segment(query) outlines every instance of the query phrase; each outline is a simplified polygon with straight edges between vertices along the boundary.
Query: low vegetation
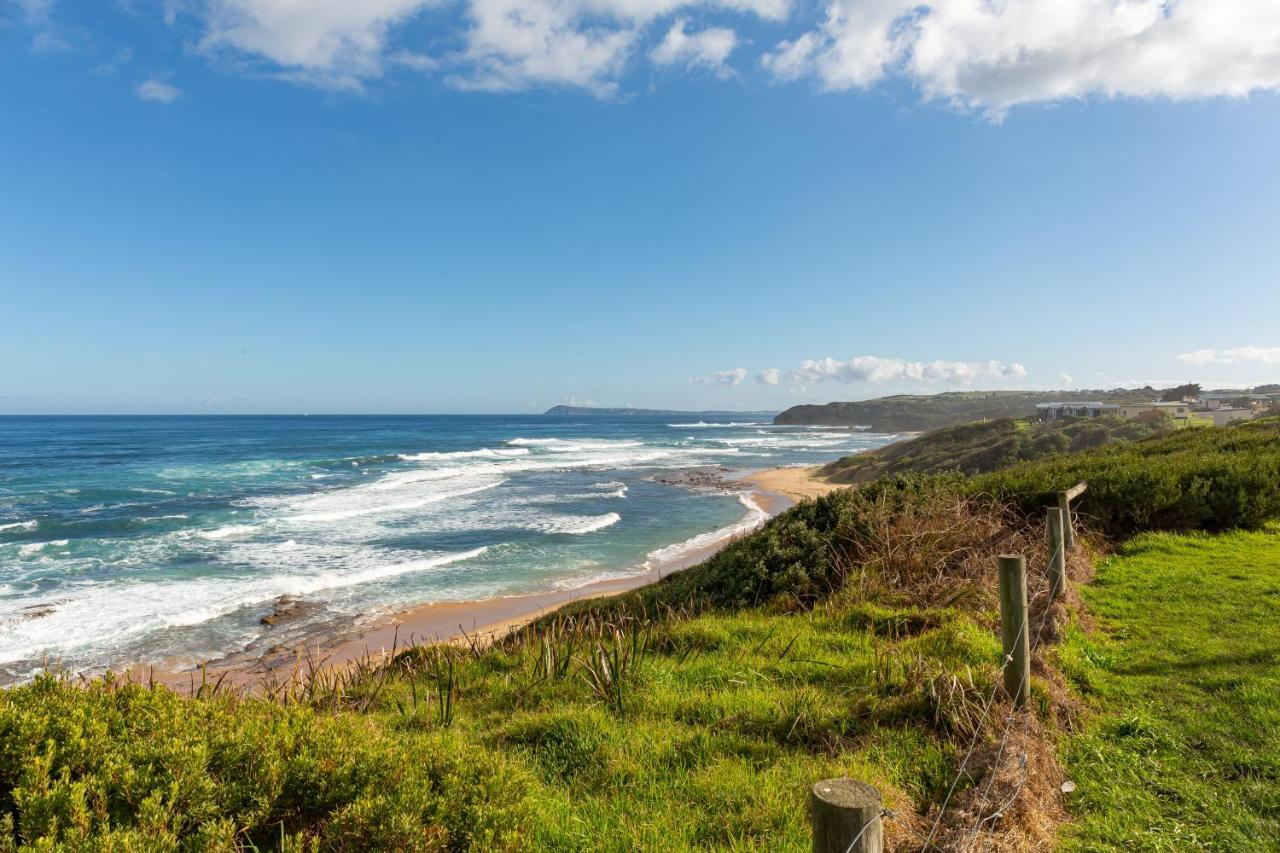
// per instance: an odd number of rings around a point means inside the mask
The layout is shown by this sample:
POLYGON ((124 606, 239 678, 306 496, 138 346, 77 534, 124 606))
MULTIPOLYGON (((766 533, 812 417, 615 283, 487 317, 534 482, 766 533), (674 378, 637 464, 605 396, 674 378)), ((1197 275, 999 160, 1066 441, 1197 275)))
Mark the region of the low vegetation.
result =
POLYGON ((1114 417, 1037 422, 1006 418, 946 427, 884 447, 839 459, 823 467, 819 473, 831 482, 842 484, 868 483, 887 476, 910 473, 938 473, 955 470, 967 474, 991 472, 1022 462, 1144 438, 1164 431, 1168 425, 1163 421, 1137 421, 1114 417))
POLYGON ((1236 528, 1255 529, 1280 516, 1280 418, 1240 422, 1226 427, 1180 430, 1133 442, 1112 445, 1092 451, 1019 464, 970 480, 966 489, 1012 502, 1030 513, 1051 502, 1054 493, 1086 480, 1090 488, 1081 500, 1079 511, 1093 529, 1118 539, 1146 531, 1222 531, 1236 528))
MULTIPOLYGON (((1255 528, 1280 515, 1280 422, 1188 431, 1020 465, 972 479, 958 473, 893 477, 803 503, 699 566, 631 594, 566 608, 487 648, 469 644, 402 649, 390 664, 267 686, 263 695, 238 698, 210 688, 194 699, 111 679, 80 685, 49 676, 0 694, 0 848, 364 850, 563 849, 807 849, 806 786, 830 775, 853 775, 881 788, 896 816, 886 824, 890 849, 919 849, 930 836, 946 850, 965 846, 972 826, 991 833, 999 847, 1041 849, 1052 842, 1062 807, 1051 733, 1079 725, 1078 708, 1053 661, 1057 658, 1081 690, 1127 711, 1129 674, 1107 666, 1111 646, 1076 632, 1059 655, 1037 646, 1031 714, 1005 750, 1012 714, 988 707, 1000 672, 994 555, 1004 550, 1028 554, 1033 623, 1047 628, 1047 644, 1062 634, 1073 599, 1046 610, 1043 500, 1065 484, 1089 479, 1087 516, 1102 529, 1124 536, 1141 529, 1255 528)), ((1141 769, 1152 753, 1140 740, 1105 743, 1123 724, 1104 723, 1067 752, 1073 776, 1109 797, 1090 758, 1099 749, 1139 749, 1130 766, 1141 769)), ((1274 766, 1239 752, 1223 772, 1274 782, 1274 766)), ((1105 815, 1093 818, 1082 790, 1079 844, 1085 850, 1107 831, 1105 815)), ((1155 595, 1136 586, 1100 610, 1108 618, 1155 595)), ((1242 782, 1239 802, 1274 810, 1274 801, 1242 782)), ((1089 560, 1078 550, 1068 570, 1078 583, 1089 579, 1089 560)), ((1225 741, 1206 741, 1208 761, 1227 756, 1225 741)), ((1242 589, 1259 600, 1274 591, 1262 581, 1242 589)), ((1274 706, 1257 705, 1257 721, 1274 726, 1274 706)), ((1224 698, 1235 696, 1235 681, 1216 685, 1224 698)), ((1241 681, 1244 694, 1267 685, 1241 681)), ((1237 725, 1224 715, 1221 733, 1237 725)))
POLYGON ((1275 736, 1280 724, 1280 528, 1215 536, 1158 534, 1141 536, 1099 567, 1097 582, 1083 592, 1103 631, 1090 633, 1073 626, 1060 653, 1063 668, 1097 714, 1084 731, 1066 742, 1062 763, 1077 788, 1068 799, 1074 820, 1065 833, 1063 849, 1085 851, 1106 849, 1258 851, 1275 850, 1280 834, 1280 749, 1275 736))
POLYGON ((1093 401, 1123 403, 1149 402, 1159 395, 1160 391, 1148 387, 1136 389, 1034 392, 1030 391, 969 391, 924 395, 898 395, 857 402, 835 402, 822 405, 797 405, 778 414, 774 421, 779 424, 803 424, 860 427, 883 433, 920 432, 977 421, 1033 417, 1037 404, 1060 401, 1093 401))

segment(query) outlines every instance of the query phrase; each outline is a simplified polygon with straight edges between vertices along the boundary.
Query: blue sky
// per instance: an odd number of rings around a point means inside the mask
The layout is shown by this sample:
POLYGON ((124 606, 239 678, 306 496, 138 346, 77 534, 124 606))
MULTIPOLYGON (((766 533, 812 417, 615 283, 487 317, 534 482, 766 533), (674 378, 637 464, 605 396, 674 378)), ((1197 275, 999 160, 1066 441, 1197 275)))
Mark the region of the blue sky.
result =
POLYGON ((520 412, 569 401, 691 408, 757 408, 969 387, 1093 387, 1197 380, 1216 385, 1280 381, 1280 97, 1280 8, 1269 2, 1226 11, 1209 2, 1014 0, 995 8, 975 0, 685 3, 680 0, 312 0, 0 1, 0 412, 520 412))

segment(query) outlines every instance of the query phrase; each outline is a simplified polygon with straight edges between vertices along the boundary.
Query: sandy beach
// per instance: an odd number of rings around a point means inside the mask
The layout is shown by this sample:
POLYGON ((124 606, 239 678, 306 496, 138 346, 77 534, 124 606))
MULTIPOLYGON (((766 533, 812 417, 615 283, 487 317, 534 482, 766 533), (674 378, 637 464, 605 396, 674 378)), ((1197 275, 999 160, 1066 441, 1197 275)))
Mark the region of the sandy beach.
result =
POLYGON ((760 489, 784 495, 795 502, 809 498, 820 497, 842 486, 828 482, 818 475, 822 465, 814 467, 787 467, 763 470, 750 475, 744 480, 760 489))
MULTIPOLYGON (((224 688, 250 692, 267 681, 288 680, 292 673, 318 668, 340 667, 371 656, 383 655, 412 644, 443 642, 487 643, 569 603, 619 594, 660 580, 666 576, 701 563, 737 537, 730 537, 635 573, 574 588, 475 601, 427 603, 359 625, 333 626, 310 637, 307 642, 266 647, 252 646, 244 652, 204 664, 201 671, 175 667, 135 667, 128 672, 131 678, 154 681, 184 692, 203 681, 219 681, 224 688)), ((752 485, 751 498, 771 519, 800 500, 823 492, 823 483, 806 484, 804 473, 816 469, 786 468, 755 472, 741 480, 752 485)))

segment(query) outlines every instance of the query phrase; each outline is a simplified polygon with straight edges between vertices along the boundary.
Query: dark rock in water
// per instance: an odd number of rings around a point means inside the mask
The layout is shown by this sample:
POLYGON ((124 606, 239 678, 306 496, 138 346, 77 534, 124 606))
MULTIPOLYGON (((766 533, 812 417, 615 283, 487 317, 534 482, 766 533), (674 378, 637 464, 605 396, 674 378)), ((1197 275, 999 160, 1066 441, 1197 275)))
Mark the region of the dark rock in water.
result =
POLYGON ((302 601, 290 595, 282 595, 274 601, 273 611, 261 617, 260 623, 269 626, 273 626, 285 621, 301 618, 315 612, 319 607, 318 603, 302 601))
POLYGON ((51 603, 42 603, 25 606, 20 612, 22 619, 38 619, 50 615, 55 612, 55 606, 51 603))
POLYGON ((719 466, 708 467, 687 469, 657 474, 650 478, 655 482, 696 490, 719 491, 742 491, 743 484, 727 479, 724 475, 731 472, 735 469, 719 466))

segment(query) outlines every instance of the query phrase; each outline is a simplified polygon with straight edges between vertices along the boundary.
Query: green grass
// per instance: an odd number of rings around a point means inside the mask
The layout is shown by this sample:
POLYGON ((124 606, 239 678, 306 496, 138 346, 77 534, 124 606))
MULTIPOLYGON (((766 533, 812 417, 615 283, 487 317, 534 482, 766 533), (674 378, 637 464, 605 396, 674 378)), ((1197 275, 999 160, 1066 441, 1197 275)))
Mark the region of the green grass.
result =
POLYGON ((1060 652, 1064 669, 1098 712, 1084 734, 1066 741, 1063 757, 1066 773, 1079 787, 1068 799, 1076 821, 1064 834, 1063 850, 1280 850, 1280 596, 1280 529, 1213 536, 1157 534, 1141 536, 1099 567, 1097 583, 1085 590, 1085 599, 1105 630, 1090 637, 1075 629, 1060 652))
MULTIPOLYGON (((439 651, 408 651, 386 681, 371 679, 314 707, 224 697, 183 700, 166 691, 100 683, 87 690, 49 679, 0 693, 0 851, 12 838, 91 849, 129 849, 150 838, 148 849, 535 849, 675 849, 808 850, 807 789, 818 779, 849 774, 878 786, 904 816, 939 800, 954 774, 956 744, 969 730, 972 703, 991 685, 1000 651, 992 628, 957 610, 904 611, 838 596, 809 612, 790 614, 750 611, 669 620, 635 631, 642 650, 625 674, 618 706, 601 699, 577 662, 557 678, 538 642, 480 653, 453 652, 454 716, 447 726, 438 711, 439 651)), ((592 660, 593 649, 580 640, 574 658, 592 660)))

